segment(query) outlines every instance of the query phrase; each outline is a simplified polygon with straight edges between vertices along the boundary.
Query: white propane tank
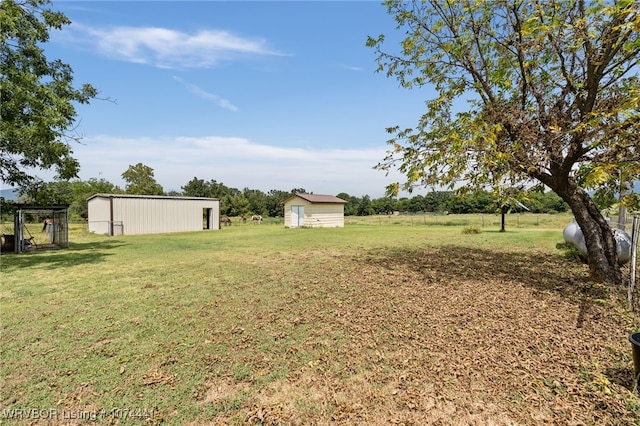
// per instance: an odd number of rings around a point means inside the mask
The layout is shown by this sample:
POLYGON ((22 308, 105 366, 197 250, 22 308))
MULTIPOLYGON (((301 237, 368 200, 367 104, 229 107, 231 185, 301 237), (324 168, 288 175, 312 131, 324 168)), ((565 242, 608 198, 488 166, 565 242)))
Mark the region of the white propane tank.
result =
POLYGON ((631 236, 625 232, 619 229, 615 228, 613 230, 617 246, 617 250, 618 260, 620 265, 630 261, 631 257, 631 236))
MULTIPOLYGON (((580 253, 587 256, 587 250, 585 238, 579 226, 574 220, 563 229, 563 236, 565 241, 574 244, 580 253)), ((613 229, 614 238, 616 242, 618 259, 620 265, 630 261, 631 255, 631 239, 630 235, 623 231, 616 228, 613 229)))
POLYGON ((572 243, 578 250, 582 255, 587 255, 587 249, 586 244, 583 233, 578 225, 575 220, 564 228, 563 233, 564 238, 566 242, 572 243))

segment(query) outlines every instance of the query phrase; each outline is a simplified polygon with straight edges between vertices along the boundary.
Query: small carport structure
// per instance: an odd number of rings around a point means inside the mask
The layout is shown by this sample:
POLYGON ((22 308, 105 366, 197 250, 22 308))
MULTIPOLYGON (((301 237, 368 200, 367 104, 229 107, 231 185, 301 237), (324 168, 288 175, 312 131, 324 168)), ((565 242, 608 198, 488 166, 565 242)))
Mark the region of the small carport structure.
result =
POLYGON ((18 253, 35 249, 44 249, 65 248, 69 247, 68 221, 68 204, 51 205, 15 204, 14 223, 14 230, 13 234, 3 234, 2 252, 12 251, 18 253), (34 232, 43 232, 46 236, 42 238, 34 238, 34 232), (30 226, 32 230, 26 224, 38 224, 35 226, 30 226))

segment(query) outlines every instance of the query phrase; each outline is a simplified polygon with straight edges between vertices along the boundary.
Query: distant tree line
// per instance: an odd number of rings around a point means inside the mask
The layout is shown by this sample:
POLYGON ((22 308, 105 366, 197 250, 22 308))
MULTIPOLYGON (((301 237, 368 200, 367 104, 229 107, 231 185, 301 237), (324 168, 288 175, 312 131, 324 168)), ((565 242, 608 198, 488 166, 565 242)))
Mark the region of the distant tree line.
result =
MULTIPOLYGON (((103 179, 76 180, 59 180, 48 182, 41 181, 19 190, 18 202, 42 205, 61 204, 68 204, 72 220, 80 220, 88 217, 87 198, 98 193, 115 193, 145 195, 163 195, 216 198, 220 200, 221 215, 236 216, 258 214, 268 217, 280 217, 284 214, 283 201, 292 194, 309 192, 302 188, 294 188, 290 190, 271 190, 266 193, 260 190, 247 188, 240 190, 226 185, 213 179, 209 181, 195 177, 181 187, 181 191, 166 192, 155 180, 152 169, 139 163, 121 174, 127 186, 123 189, 103 179)), ((459 214, 466 213, 498 213, 502 206, 499 198, 490 192, 484 191, 462 194, 451 191, 436 191, 425 194, 399 198, 385 197, 374 199, 367 195, 359 197, 343 192, 335 195, 345 200, 345 216, 365 216, 398 212, 402 214, 441 213, 459 214)), ((509 209, 539 213, 563 212, 568 210, 568 205, 552 192, 532 192, 520 194, 518 203, 514 203, 509 209)), ((0 198, 3 220, 11 221, 12 203, 0 198)), ((604 199, 602 208, 608 207, 614 200, 604 199)))
MULTIPOLYGON (((422 195, 416 195, 410 198, 404 197, 398 199, 387 197, 372 199, 366 195, 362 197, 354 197, 342 192, 336 196, 349 202, 345 206, 345 215, 359 215, 389 214, 395 212, 403 214, 436 213, 462 214, 469 213, 500 213, 500 199, 490 192, 484 191, 479 191, 466 194, 458 194, 452 191, 435 191, 422 195)), ((541 193, 533 192, 520 197, 522 201, 513 205, 510 210, 528 211, 534 213, 551 213, 564 212, 568 210, 568 205, 552 192, 541 193)))

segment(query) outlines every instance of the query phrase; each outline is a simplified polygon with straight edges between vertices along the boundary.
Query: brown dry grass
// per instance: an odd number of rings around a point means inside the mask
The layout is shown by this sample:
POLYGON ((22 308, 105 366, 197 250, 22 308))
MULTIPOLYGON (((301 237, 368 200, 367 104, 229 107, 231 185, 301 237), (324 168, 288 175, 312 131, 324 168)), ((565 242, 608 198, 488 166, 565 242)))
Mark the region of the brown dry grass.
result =
POLYGON ((220 412, 213 423, 418 425, 629 424, 638 423, 638 398, 634 395, 627 332, 635 326, 634 320, 615 308, 620 302, 605 289, 589 283, 585 266, 569 265, 552 255, 521 255, 448 246, 430 249, 372 251, 346 259, 324 253, 311 253, 304 259, 311 278, 304 280, 276 312, 246 311, 245 323, 253 327, 235 331, 247 336, 237 351, 247 350, 246 362, 253 374, 211 382, 201 398, 201 404, 215 403, 250 394, 238 408, 220 412), (307 362, 288 361, 293 370, 253 392, 256 376, 267 374, 280 356, 307 362), (273 354, 256 353, 249 348, 258 335, 274 337, 273 354), (306 340, 297 346, 288 346, 287 337, 296 327, 310 327, 306 340))

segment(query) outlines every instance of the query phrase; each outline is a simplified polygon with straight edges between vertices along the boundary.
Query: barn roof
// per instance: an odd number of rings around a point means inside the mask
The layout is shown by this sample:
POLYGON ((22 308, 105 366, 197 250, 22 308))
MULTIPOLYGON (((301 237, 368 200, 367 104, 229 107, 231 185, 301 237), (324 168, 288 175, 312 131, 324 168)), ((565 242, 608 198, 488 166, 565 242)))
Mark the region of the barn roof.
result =
POLYGON ((177 196, 169 196, 147 195, 121 194, 113 194, 99 193, 91 196, 86 200, 90 200, 96 198, 127 198, 150 199, 165 199, 188 200, 218 200, 220 199, 214 198, 197 197, 177 196))
POLYGON ((312 203, 336 203, 345 204, 349 202, 334 196, 329 195, 311 194, 301 193, 297 193, 292 195, 285 200, 285 202, 294 197, 298 197, 312 203))

